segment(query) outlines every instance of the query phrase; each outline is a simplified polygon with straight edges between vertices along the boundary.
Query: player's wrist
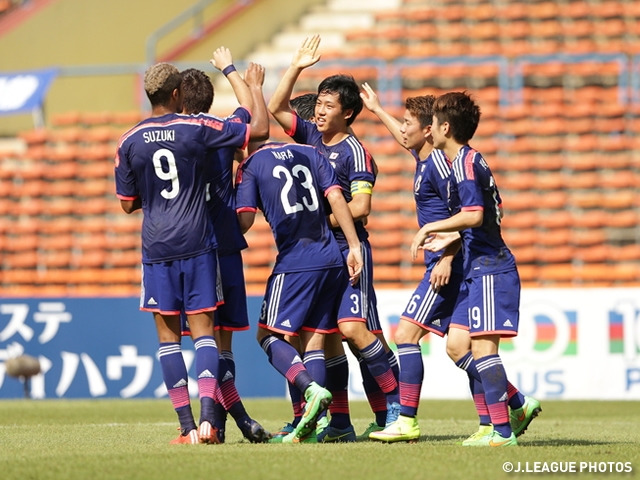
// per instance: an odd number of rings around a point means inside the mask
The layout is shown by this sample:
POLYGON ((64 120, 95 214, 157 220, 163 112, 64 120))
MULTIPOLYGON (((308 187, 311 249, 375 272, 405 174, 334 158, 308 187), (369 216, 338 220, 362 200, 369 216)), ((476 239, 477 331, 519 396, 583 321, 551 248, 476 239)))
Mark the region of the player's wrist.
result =
POLYGON ((237 71, 235 66, 234 67, 233 63, 230 64, 221 70, 221 71, 226 78, 229 74, 230 74, 237 71))

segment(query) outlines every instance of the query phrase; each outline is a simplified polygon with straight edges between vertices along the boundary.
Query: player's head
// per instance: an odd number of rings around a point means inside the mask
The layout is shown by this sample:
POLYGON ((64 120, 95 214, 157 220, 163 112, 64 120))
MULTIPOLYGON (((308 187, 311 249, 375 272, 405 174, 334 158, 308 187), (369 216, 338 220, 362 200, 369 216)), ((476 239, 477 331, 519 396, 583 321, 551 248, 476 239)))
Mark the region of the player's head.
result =
POLYGON ((405 111, 400 129, 405 147, 412 150, 420 150, 431 137, 431 127, 433 119, 433 105, 435 100, 435 96, 429 95, 410 97, 405 101, 405 111))
POLYGON ((343 124, 342 129, 351 125, 363 108, 363 102, 360 96, 360 90, 354 78, 349 75, 339 74, 325 78, 318 87, 318 95, 315 112, 316 123, 319 131, 327 130, 327 127, 335 127, 334 122, 343 124))
POLYGON ((214 97, 214 89, 209 76, 204 72, 195 68, 190 68, 181 72, 182 80, 183 102, 183 113, 190 114, 206 113, 210 110, 214 97))
POLYGON ((290 100, 290 107, 296 112, 298 116, 304 120, 314 121, 314 113, 318 95, 315 93, 306 93, 295 97, 290 100))
POLYGON ((144 78, 144 88, 152 107, 159 106, 171 107, 177 112, 182 111, 182 93, 181 86, 182 78, 177 68, 171 64, 165 63, 160 63, 150 67, 145 73, 144 78))
POLYGON ((434 140, 434 146, 437 148, 443 148, 443 144, 450 138, 459 144, 466 145, 474 135, 479 123, 481 113, 479 107, 470 96, 465 92, 449 92, 438 97, 435 101, 433 107, 433 118, 432 133, 434 140))

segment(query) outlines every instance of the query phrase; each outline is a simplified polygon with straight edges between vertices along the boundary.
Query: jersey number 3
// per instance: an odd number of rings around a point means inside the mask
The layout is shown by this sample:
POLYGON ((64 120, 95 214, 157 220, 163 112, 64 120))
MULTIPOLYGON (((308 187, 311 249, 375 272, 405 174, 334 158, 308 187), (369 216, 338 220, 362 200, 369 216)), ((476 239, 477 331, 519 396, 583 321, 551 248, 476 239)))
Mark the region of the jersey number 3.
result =
POLYGON ((309 211, 313 211, 317 210, 319 205, 317 195, 314 187, 310 170, 305 165, 295 165, 290 171, 281 165, 279 165, 274 168, 272 173, 275 178, 282 178, 284 175, 285 183, 280 195, 281 201, 286 214, 291 214, 302 211, 305 206, 309 211), (297 202, 292 206, 289 201, 289 193, 293 186, 293 181, 292 173, 299 181, 301 186, 305 188, 309 193, 310 200, 305 196, 302 197, 303 205, 297 202))

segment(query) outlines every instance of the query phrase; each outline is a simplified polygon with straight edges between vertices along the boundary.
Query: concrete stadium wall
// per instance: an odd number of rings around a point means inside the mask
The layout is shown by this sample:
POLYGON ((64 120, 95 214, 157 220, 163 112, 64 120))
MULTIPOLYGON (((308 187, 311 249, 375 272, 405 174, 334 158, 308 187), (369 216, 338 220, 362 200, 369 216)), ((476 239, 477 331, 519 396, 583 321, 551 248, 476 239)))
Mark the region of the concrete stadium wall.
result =
MULTIPOLYGON (((16 27, 4 33, 0 32, 0 72, 12 72, 53 67, 99 66, 110 65, 139 65, 141 73, 145 70, 146 55, 145 44, 149 35, 197 2, 177 2, 166 0, 144 0, 133 2, 122 0, 97 1, 73 0, 56 0, 47 5, 16 27)), ((176 61, 208 61, 214 49, 222 45, 230 47, 236 58, 240 58, 259 42, 266 40, 285 25, 299 17, 303 11, 324 0, 302 0, 294 2, 283 0, 259 0, 251 7, 188 49, 176 61)), ((95 76, 57 77, 50 90, 45 105, 45 115, 71 111, 87 112, 136 110, 146 103, 146 98, 142 98, 138 74, 95 76)), ((14 135, 17 131, 33 128, 31 115, 0 117, 0 136, 14 135)), ((158 42, 158 58, 191 35, 192 22, 188 22, 158 42)), ((225 12, 235 0, 218 0, 204 11, 203 19, 207 22, 225 12)))

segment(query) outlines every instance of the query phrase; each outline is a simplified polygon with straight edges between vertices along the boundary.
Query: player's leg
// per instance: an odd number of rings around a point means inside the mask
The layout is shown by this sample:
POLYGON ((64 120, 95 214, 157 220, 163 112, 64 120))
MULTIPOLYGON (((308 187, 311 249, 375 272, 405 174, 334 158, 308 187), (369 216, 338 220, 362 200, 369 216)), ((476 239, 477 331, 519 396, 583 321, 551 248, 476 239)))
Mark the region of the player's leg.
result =
MULTIPOLYGON (((181 435, 170 443, 181 443, 192 444, 201 442, 191 408, 188 389, 188 375, 181 351, 181 329, 180 312, 184 310, 185 306, 183 299, 184 289, 182 261, 175 261, 152 264, 143 264, 143 272, 141 300, 141 309, 153 312, 159 340, 159 356, 164 382, 180 423, 181 435)), ((203 299, 202 308, 215 309, 215 293, 203 299)))
POLYGON ((161 366, 163 378, 170 399, 178 417, 181 435, 170 443, 187 443, 196 444, 200 442, 197 432, 197 428, 191 407, 188 389, 188 374, 181 351, 180 340, 179 316, 173 315, 165 315, 155 312, 154 317, 159 340, 159 359, 161 366))
POLYGON ((331 416, 330 423, 319 430, 318 441, 323 443, 346 442, 356 441, 355 431, 351 422, 348 398, 349 367, 342 340, 342 334, 336 333, 325 336, 325 348, 327 371, 327 379, 326 388, 331 392, 333 399, 329 409, 331 416))
MULTIPOLYGON (((292 422, 285 423, 285 425, 278 431, 272 434, 273 438, 281 438, 291 433, 299 423, 303 412, 303 398, 302 393, 295 384, 287 381, 287 385, 293 412, 293 418, 292 422)), ((301 353, 300 340, 298 335, 285 335, 285 340, 289 343, 302 355, 301 353)))
POLYGON ((517 271, 509 272, 472 278, 468 282, 469 330, 471 338, 471 350, 476 368, 481 379, 490 418, 493 425, 493 432, 474 443, 466 443, 466 445, 481 446, 505 446, 518 445, 509 421, 507 386, 508 382, 506 374, 499 352, 500 336, 513 336, 517 334, 519 311, 520 284, 517 271))
POLYGON ((198 382, 201 410, 198 433, 203 443, 219 443, 214 425, 214 403, 215 393, 218 386, 219 357, 217 343, 214 336, 214 311, 219 302, 217 284, 217 255, 215 250, 201 255, 187 259, 180 260, 181 272, 184 283, 182 296, 195 350, 195 361, 196 377, 198 382))
POLYGON ((399 390, 400 398, 400 412, 398 418, 393 422, 385 426, 384 430, 371 432, 368 438, 386 442, 415 441, 420 437, 420 431, 417 419, 417 413, 424 374, 424 367, 419 342, 420 338, 428 333, 419 325, 402 318, 401 319, 395 334, 400 362, 399 390))
POLYGON ((220 401, 215 404, 215 418, 220 440, 224 442, 224 435, 227 412, 231 414, 243 436, 253 443, 265 442, 270 438, 270 434, 256 421, 249 416, 235 386, 236 370, 232 347, 233 336, 234 332, 248 330, 249 324, 242 259, 240 251, 226 255, 219 256, 219 262, 220 270, 225 272, 221 279, 221 287, 224 303, 218 307, 215 318, 216 322, 216 339, 220 347, 219 370, 219 387, 220 401))
POLYGON ((285 441, 288 437, 294 444, 303 441, 315 428, 318 415, 327 408, 331 400, 331 394, 314 381, 295 348, 285 341, 284 337, 300 330, 304 325, 312 308, 316 305, 327 271, 274 274, 269 278, 260 318, 257 339, 268 357, 271 364, 290 382, 294 384, 302 391, 307 403, 300 423, 291 435, 279 440, 285 441))
POLYGON ((338 325, 342 334, 357 350, 357 356, 361 357, 366 366, 380 388, 386 394, 387 412, 386 424, 396 420, 400 410, 397 380, 391 367, 384 344, 369 329, 367 323, 371 315, 369 311, 371 307, 373 287, 371 248, 368 242, 361 242, 361 248, 364 261, 363 268, 359 282, 355 285, 348 284, 342 296, 338 312, 338 325))

